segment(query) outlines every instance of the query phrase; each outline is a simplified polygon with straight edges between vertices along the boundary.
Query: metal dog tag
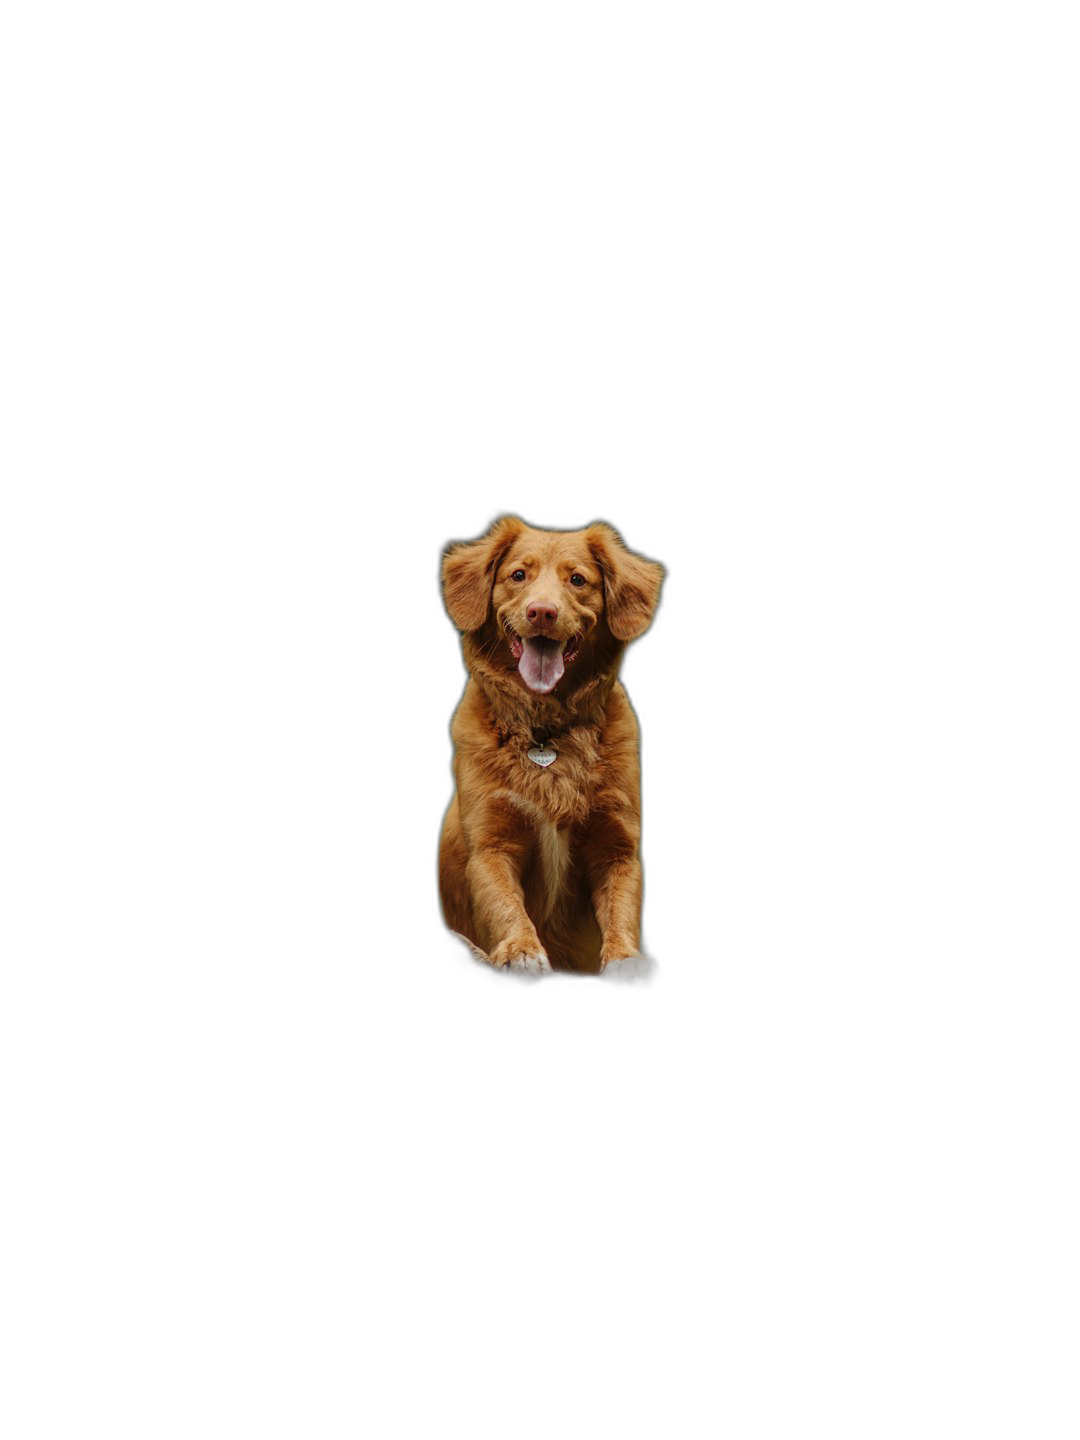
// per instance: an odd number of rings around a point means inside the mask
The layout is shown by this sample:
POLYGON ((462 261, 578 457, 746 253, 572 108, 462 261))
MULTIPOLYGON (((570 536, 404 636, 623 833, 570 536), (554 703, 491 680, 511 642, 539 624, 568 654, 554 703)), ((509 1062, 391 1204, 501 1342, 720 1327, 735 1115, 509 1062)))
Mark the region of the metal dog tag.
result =
POLYGON ((541 767, 548 767, 557 757, 557 751, 552 748, 544 746, 534 746, 527 751, 528 758, 541 767))

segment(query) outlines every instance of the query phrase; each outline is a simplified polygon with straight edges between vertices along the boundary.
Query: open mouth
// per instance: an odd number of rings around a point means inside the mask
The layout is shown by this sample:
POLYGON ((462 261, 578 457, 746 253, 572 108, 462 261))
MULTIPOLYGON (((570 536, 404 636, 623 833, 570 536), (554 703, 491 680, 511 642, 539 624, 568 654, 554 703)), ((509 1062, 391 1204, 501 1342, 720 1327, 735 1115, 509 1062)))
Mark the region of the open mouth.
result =
POLYGON ((552 638, 539 636, 526 638, 520 636, 507 625, 506 629, 512 654, 518 662, 518 672, 528 688, 535 693, 544 694, 552 691, 564 674, 565 666, 573 661, 579 652, 581 636, 577 633, 564 642, 552 638))

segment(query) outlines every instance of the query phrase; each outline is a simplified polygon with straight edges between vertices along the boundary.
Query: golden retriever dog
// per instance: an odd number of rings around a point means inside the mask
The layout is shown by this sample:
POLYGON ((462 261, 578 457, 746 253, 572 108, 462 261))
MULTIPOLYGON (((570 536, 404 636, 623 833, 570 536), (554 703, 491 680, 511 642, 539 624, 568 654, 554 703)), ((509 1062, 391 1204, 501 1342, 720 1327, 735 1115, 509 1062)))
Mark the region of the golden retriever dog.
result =
POLYGON ((446 923, 492 964, 540 975, 554 968, 593 973, 638 954, 641 904, 639 746, 637 721, 617 674, 625 647, 649 627, 659 598, 663 568, 625 548, 618 534, 604 522, 573 532, 537 530, 515 517, 502 517, 481 539, 451 544, 443 555, 442 578, 446 609, 460 632, 469 680, 452 724, 456 790, 444 820, 439 857, 440 894, 446 923))

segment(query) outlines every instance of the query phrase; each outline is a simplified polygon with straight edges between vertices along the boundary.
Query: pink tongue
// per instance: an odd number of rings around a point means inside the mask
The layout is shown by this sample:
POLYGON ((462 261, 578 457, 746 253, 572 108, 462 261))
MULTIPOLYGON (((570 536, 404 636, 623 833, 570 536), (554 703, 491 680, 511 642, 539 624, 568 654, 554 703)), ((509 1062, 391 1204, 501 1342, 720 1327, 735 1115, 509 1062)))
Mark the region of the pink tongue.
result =
POLYGON ((524 639, 523 651, 518 664, 519 673, 530 690, 539 693, 547 693, 552 690, 564 673, 564 664, 561 644, 557 641, 540 638, 524 639))

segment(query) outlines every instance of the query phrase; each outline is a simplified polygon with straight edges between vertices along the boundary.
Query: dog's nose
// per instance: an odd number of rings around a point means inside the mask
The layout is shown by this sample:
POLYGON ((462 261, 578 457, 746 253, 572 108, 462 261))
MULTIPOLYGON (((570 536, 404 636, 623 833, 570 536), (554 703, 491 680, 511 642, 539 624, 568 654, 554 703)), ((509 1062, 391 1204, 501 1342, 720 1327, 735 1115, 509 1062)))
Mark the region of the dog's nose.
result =
POLYGON ((534 625, 553 624, 557 618, 559 610, 549 602, 541 601, 529 605, 526 612, 529 622, 534 625))

